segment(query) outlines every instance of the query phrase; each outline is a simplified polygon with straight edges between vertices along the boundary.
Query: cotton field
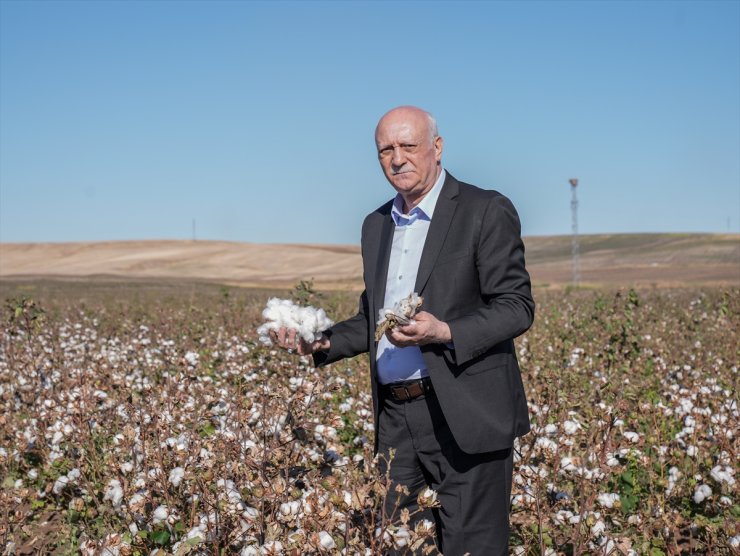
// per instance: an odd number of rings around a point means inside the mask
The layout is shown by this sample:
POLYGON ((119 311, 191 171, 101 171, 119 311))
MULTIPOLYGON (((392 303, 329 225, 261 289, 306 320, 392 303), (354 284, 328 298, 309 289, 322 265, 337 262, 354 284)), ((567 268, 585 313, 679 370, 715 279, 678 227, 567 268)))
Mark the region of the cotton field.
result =
MULTIPOLYGON (((262 344, 257 332, 267 298, 291 293, 241 290, 211 286, 15 284, 1 284, 0 391, 0 462, 3 554, 239 554, 243 555, 382 554, 390 547, 417 549, 434 535, 434 524, 424 521, 411 531, 407 515, 387 516, 381 512, 385 488, 372 453, 373 421, 366 361, 362 357, 317 371, 308 360, 262 344)), ((518 442, 512 501, 512 554, 729 554, 740 550, 738 483, 738 327, 740 323, 740 290, 634 290, 614 291, 534 291, 538 305, 535 326, 516 342, 529 400, 533 431, 518 442)), ((324 308, 333 321, 349 316, 356 302, 352 294, 320 294, 302 288, 296 300, 324 308)), ((438 505, 434 491, 427 491, 421 503, 438 505)))

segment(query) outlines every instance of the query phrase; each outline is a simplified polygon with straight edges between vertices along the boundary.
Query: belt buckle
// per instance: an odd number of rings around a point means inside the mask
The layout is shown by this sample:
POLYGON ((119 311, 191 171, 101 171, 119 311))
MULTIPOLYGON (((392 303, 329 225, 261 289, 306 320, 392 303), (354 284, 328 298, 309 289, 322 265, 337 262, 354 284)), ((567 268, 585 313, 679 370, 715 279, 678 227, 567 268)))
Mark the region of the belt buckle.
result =
POLYGON ((427 378, 421 378, 409 383, 390 386, 389 391, 394 400, 399 401, 407 401, 415 399, 430 392, 431 390, 431 385, 427 378), (410 390, 413 388, 415 393, 410 390))
POLYGON ((390 388, 393 398, 397 401, 406 401, 410 398, 410 394, 406 385, 395 385, 390 388))
POLYGON ((410 394, 408 390, 407 385, 397 385, 392 387, 392 391, 394 398, 398 401, 406 401, 410 398, 410 394))

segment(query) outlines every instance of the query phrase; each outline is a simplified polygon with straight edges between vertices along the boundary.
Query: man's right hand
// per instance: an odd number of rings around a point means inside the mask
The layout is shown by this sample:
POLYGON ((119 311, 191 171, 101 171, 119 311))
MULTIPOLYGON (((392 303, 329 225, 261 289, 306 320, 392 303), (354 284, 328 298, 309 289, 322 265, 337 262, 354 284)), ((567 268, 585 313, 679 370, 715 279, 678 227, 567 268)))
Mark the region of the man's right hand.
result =
POLYGON ((313 342, 307 342, 297 334, 296 329, 289 329, 282 327, 277 331, 271 331, 269 333, 273 343, 286 350, 296 351, 300 355, 310 355, 317 351, 325 351, 329 349, 330 345, 330 339, 324 334, 317 340, 313 342))

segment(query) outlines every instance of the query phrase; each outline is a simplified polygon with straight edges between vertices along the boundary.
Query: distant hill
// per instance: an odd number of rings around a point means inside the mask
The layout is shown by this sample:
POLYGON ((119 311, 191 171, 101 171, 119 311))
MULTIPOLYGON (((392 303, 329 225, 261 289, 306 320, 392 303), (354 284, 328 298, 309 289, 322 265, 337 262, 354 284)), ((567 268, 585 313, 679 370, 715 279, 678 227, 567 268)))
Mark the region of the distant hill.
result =
MULTIPOLYGON (((292 244, 261 244, 209 241, 152 240, 78 243, 0 243, 0 279, 49 278, 74 279, 176 279, 209 281, 244 286, 290 286, 302 279, 313 279, 318 287, 360 288, 362 271, 359 246, 292 244)), ((740 234, 610 234, 580 236, 580 272, 582 282, 587 285, 658 285, 662 286, 740 284, 740 234)), ((525 237, 527 264, 536 287, 556 287, 571 283, 571 236, 525 237)))
MULTIPOLYGON (((662 286, 726 284, 740 285, 740 234, 600 234, 580 236, 580 273, 583 284, 606 285, 658 285, 662 286)), ((535 285, 557 285, 569 283, 572 279, 571 236, 525 237, 527 262, 535 285)))

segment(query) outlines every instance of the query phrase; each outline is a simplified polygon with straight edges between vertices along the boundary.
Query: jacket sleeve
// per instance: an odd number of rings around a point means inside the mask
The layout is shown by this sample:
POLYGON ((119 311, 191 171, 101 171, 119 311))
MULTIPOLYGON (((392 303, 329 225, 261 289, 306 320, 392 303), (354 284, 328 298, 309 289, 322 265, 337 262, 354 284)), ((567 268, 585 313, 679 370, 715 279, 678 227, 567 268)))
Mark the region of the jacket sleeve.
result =
POLYGON ((358 314, 344 321, 338 323, 324 333, 330 338, 330 350, 313 353, 313 358, 315 366, 319 367, 347 357, 351 357, 369 351, 369 335, 368 306, 367 295, 365 291, 360 295, 358 314))
POLYGON ((476 248, 476 261, 482 305, 471 313, 448 321, 454 345, 453 356, 458 365, 480 356, 500 343, 514 338, 525 332, 533 322, 535 305, 531 293, 530 279, 525 267, 524 252, 519 218, 513 205, 505 196, 497 195, 489 199, 480 224, 480 232, 476 248))

